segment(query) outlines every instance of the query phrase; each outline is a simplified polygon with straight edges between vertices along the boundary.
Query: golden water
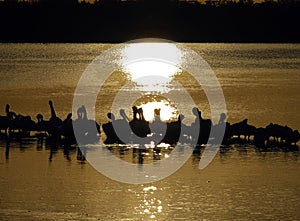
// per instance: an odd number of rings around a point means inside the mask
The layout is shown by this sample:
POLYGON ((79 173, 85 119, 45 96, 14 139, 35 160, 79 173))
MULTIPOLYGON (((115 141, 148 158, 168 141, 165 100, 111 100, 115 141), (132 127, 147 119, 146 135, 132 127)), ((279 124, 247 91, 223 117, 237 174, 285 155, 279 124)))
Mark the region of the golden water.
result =
MULTIPOLYGON (((26 141, 12 141, 8 147, 6 141, 0 141, 0 220, 296 220, 300 219, 299 152, 259 152, 253 148, 245 146, 238 146, 219 152, 211 164, 203 170, 198 169, 199 155, 193 155, 183 167, 174 174, 161 181, 145 185, 132 185, 115 182, 98 173, 85 161, 77 160, 76 150, 65 153, 61 148, 54 152, 50 162, 50 148, 44 144, 39 148, 37 139, 26 141)), ((250 125, 265 126, 271 122, 287 125, 295 129, 300 129, 299 106, 300 91, 299 87, 300 77, 300 44, 185 44, 200 54, 212 67, 222 86, 226 100, 229 122, 236 122, 248 117, 250 125)), ((38 113, 44 114, 45 118, 49 118, 50 112, 47 104, 49 99, 53 100, 59 117, 63 118, 71 111, 73 94, 79 78, 89 63, 104 50, 114 46, 107 44, 0 44, 0 108, 0 115, 4 115, 5 104, 10 103, 13 111, 34 117, 38 113)), ((186 82, 187 86, 205 117, 210 117, 209 110, 204 94, 198 97, 192 83, 186 82)), ((108 107, 100 107, 96 110, 98 120, 102 122, 108 121, 105 117, 106 111, 100 111, 108 107)), ((126 159, 133 156, 128 150, 118 155, 126 159)))

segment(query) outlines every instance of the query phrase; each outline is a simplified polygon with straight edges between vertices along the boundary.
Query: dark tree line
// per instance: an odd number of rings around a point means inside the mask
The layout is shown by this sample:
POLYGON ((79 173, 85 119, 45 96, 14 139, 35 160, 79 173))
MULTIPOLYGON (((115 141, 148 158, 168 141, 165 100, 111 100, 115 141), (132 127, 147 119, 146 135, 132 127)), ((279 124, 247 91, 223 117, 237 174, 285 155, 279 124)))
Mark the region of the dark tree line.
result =
POLYGON ((20 1, 13 0, 0 2, 1 33, 0 42, 119 42, 146 37, 157 37, 186 42, 299 42, 300 34, 298 22, 300 21, 300 2, 291 0, 268 1, 255 5, 252 0, 240 0, 236 2, 229 0, 207 0, 204 5, 197 2, 157 0, 132 1, 106 0, 98 0, 94 4, 72 0, 42 0, 20 1))

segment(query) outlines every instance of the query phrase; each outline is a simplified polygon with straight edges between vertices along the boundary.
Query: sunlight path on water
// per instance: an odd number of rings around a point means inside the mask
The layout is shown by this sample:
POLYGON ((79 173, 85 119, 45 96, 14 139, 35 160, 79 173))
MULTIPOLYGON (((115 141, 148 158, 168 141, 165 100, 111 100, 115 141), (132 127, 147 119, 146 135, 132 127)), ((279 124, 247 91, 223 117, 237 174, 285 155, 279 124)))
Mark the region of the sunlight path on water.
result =
POLYGON ((175 75, 181 72, 180 67, 182 63, 182 54, 180 50, 175 46, 177 45, 173 43, 163 42, 139 42, 135 43, 130 43, 125 45, 121 53, 121 58, 120 62, 124 72, 128 74, 128 78, 140 86, 144 87, 144 90, 150 91, 158 93, 167 92, 171 90, 168 87, 168 85, 172 80, 175 75))

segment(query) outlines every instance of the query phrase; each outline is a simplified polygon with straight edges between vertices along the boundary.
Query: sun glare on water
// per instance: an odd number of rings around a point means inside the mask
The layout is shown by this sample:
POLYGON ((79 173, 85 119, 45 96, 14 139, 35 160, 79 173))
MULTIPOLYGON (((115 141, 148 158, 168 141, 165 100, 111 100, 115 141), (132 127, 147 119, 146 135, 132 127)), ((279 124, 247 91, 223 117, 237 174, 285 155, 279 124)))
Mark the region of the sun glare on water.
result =
POLYGON ((140 106, 143 110, 144 116, 147 121, 153 121, 154 117, 154 110, 156 109, 160 109, 160 119, 163 121, 167 121, 172 119, 176 117, 176 110, 165 102, 161 101, 159 102, 149 102, 145 104, 140 106))
POLYGON ((133 63, 131 63, 127 65, 125 70, 129 73, 133 81, 143 85, 146 84, 164 84, 170 82, 170 81, 175 74, 178 73, 179 69, 175 66, 171 64, 161 61, 147 60, 143 60, 141 61, 137 61, 133 63))
MULTIPOLYGON (((127 75, 128 79, 135 83, 138 89, 152 95, 166 93, 172 89, 171 84, 173 77, 181 72, 180 68, 182 56, 181 52, 174 43, 164 42, 139 42, 137 43, 130 43, 125 45, 123 49, 121 63, 123 70, 127 75)), ((144 96, 136 106, 143 109, 144 118, 148 121, 153 121, 154 117, 154 109, 160 109, 160 119, 163 121, 175 120, 178 116, 177 109, 170 104, 170 102, 165 99, 146 99, 144 96)))
POLYGON ((145 85, 154 84, 163 84, 171 81, 174 75, 180 72, 181 57, 181 53, 174 43, 152 43, 149 42, 145 43, 132 43, 125 46, 122 57, 121 61, 123 68, 124 72, 128 73, 132 81, 141 84, 145 85))
POLYGON ((163 121, 173 121, 177 119, 178 117, 178 112, 177 108, 166 99, 160 99, 162 98, 148 100, 143 102, 143 98, 142 98, 138 101, 142 101, 142 103, 138 104, 137 107, 143 109, 143 114, 145 118, 145 120, 151 122, 153 121, 155 116, 154 114, 154 110, 156 109, 160 109, 160 119, 163 121))

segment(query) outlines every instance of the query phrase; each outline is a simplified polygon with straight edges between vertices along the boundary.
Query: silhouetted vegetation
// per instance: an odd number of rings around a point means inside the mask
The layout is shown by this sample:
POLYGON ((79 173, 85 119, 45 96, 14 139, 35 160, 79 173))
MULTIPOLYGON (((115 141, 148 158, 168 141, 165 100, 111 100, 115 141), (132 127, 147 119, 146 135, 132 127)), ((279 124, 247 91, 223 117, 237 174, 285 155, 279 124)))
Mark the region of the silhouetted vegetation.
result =
POLYGON ((193 42, 299 42, 300 36, 298 25, 300 18, 300 3, 290 0, 282 0, 275 2, 269 0, 255 5, 252 0, 241 0, 237 2, 226 0, 208 0, 204 3, 180 1, 159 1, 151 0, 137 1, 99 0, 92 4, 84 1, 79 3, 75 0, 60 0, 20 1, 14 0, 0 2, 1 35, 0 41, 5 42, 119 42, 146 37, 156 37, 170 39, 176 41, 193 42))

